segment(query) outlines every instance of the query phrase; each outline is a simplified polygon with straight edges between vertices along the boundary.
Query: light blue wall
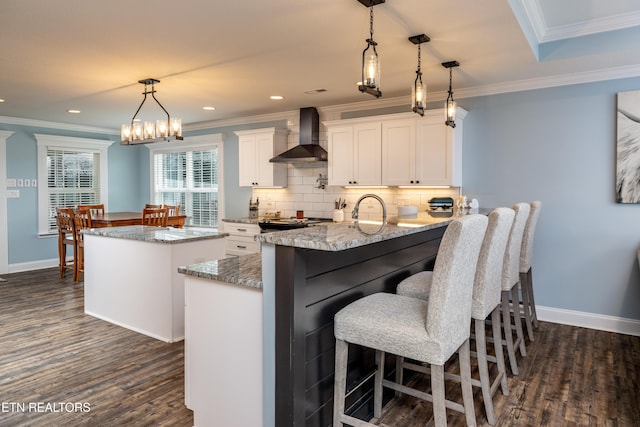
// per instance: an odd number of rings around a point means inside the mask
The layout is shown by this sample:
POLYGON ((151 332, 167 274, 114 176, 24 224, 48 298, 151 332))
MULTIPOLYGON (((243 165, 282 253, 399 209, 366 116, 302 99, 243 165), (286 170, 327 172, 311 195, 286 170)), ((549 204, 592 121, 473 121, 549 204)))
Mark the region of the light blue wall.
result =
POLYGON ((616 121, 616 92, 640 89, 640 78, 615 81, 490 96, 459 101, 469 113, 464 122, 463 172, 464 194, 478 198, 483 207, 510 205, 520 201, 542 200, 543 204, 534 246, 534 279, 537 304, 547 306, 640 320, 640 279, 636 251, 640 245, 640 205, 615 204, 616 121))

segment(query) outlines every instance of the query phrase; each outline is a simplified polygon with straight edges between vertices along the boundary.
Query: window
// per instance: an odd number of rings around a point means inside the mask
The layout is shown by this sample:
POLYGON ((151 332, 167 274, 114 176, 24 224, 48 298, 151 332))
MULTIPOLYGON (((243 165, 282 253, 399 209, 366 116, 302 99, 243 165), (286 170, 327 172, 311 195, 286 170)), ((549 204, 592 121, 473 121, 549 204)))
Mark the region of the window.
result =
POLYGON ((188 216, 187 224, 200 226, 217 227, 220 218, 223 213, 222 180, 222 139, 220 134, 187 138, 184 143, 160 143, 148 146, 151 151, 151 195, 154 204, 181 205, 181 212, 188 216))
POLYGON ((113 141, 36 134, 38 150, 38 180, 40 184, 38 190, 39 234, 46 234, 57 233, 55 218, 56 214, 56 208, 69 207, 74 207, 80 204, 91 204, 106 203, 107 187, 107 150, 113 141))

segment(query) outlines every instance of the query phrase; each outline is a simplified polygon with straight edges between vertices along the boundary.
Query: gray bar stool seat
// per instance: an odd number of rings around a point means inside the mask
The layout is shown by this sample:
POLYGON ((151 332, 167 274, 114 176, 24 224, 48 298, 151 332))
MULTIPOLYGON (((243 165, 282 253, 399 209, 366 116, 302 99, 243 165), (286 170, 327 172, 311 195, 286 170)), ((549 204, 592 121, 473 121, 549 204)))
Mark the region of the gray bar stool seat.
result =
POLYGON ((444 233, 434 268, 431 295, 428 301, 392 294, 378 293, 357 300, 336 313, 334 320, 334 332, 336 340, 333 426, 338 427, 344 424, 356 426, 373 425, 345 414, 346 381, 349 343, 376 349, 377 368, 374 373, 374 418, 380 418, 382 410, 382 389, 385 387, 432 402, 435 422, 438 427, 446 425, 446 407, 465 413, 467 425, 476 425, 472 391, 469 346, 469 329, 473 284, 478 256, 487 225, 487 217, 480 215, 470 215, 451 222, 444 233), (430 364, 432 389, 430 394, 384 379, 384 361, 386 352, 430 364), (455 352, 459 352, 463 405, 445 399, 444 364, 455 352))
MULTIPOLYGON (((474 282, 472 306, 473 332, 476 344, 476 355, 478 360, 479 380, 472 377, 472 385, 481 388, 483 397, 486 416, 489 424, 494 425, 496 421, 492 398, 500 384, 504 396, 509 394, 506 378, 506 371, 502 347, 500 313, 502 269, 507 242, 515 214, 511 208, 497 208, 492 211, 488 218, 488 225, 479 256, 474 282), (487 351, 485 330, 487 317, 490 317, 493 331, 495 356, 488 355, 487 351), (490 379, 488 361, 497 364, 498 372, 494 381, 490 379)), ((401 282, 397 288, 397 294, 416 298, 428 299, 433 273, 425 271, 413 275, 401 282)), ((396 382, 403 383, 403 369, 407 367, 413 370, 416 366, 404 362, 402 358, 398 358, 396 366, 396 382)), ((445 374, 445 379, 460 381, 458 376, 445 374)))

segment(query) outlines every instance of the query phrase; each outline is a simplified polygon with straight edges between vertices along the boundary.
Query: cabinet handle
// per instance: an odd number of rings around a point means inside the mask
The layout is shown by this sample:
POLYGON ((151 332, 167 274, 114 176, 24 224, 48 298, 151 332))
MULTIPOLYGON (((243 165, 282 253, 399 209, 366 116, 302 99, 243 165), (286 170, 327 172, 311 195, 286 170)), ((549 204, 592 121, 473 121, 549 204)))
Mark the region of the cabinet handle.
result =
POLYGON ((237 231, 242 232, 246 232, 247 230, 248 229, 238 228, 237 231))
POLYGON ((416 183, 418 184, 421 182, 418 180, 416 180, 416 183))
POLYGON ((241 249, 245 249, 248 247, 241 245, 237 245, 237 248, 241 249))
POLYGON ((413 184, 414 182, 415 181, 411 180, 410 183, 413 184))

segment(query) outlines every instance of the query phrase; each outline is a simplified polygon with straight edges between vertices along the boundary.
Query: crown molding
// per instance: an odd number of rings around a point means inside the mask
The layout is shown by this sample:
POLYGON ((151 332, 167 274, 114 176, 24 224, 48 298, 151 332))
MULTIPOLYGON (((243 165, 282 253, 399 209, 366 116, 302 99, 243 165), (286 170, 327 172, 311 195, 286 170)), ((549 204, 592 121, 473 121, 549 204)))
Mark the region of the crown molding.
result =
POLYGON ((283 120, 287 120, 289 126, 299 123, 299 110, 293 110, 284 112, 272 113, 243 117, 214 120, 183 125, 183 131, 189 131, 202 130, 221 127, 256 123, 283 120))
POLYGON ((0 116, 0 123, 15 125, 37 127, 52 129, 66 130, 82 132, 95 133, 114 135, 120 135, 120 131, 109 128, 106 128, 72 124, 37 120, 6 116, 0 116))
POLYGON ((640 25, 640 11, 627 13, 604 18, 600 18, 556 27, 547 27, 540 41, 544 43, 554 41, 585 36, 593 34, 615 31, 633 27, 640 25))

